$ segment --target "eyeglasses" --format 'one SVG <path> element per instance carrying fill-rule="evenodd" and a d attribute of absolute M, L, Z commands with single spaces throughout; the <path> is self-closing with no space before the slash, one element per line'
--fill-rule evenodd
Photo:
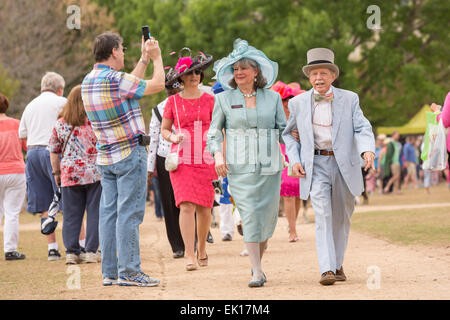
<path fill-rule="evenodd" d="M 196 75 L 200 75 L 202 72 L 203 71 L 196 69 L 198 70 L 189 71 L 191 72 L 186 73 L 186 75 L 192 75 L 194 72 Z"/>

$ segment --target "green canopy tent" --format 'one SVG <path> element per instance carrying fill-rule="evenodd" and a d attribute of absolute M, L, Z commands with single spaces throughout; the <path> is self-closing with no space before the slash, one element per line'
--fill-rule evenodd
<path fill-rule="evenodd" d="M 427 122 L 426 117 L 426 111 L 430 112 L 430 108 L 429 105 L 424 105 L 418 113 L 412 118 L 411 118 L 409 122 L 402 126 L 388 127 L 377 127 L 377 134 L 382 134 L 391 135 L 395 131 L 399 132 L 402 135 L 406 135 L 425 134 Z"/>

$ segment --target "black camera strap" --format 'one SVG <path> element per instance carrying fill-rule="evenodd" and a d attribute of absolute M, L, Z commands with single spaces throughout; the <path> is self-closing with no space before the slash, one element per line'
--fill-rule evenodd
<path fill-rule="evenodd" d="M 161 124 L 162 122 L 162 117 L 159 111 L 158 107 L 157 105 L 154 109 L 154 111 L 157 117 L 160 122 Z"/>

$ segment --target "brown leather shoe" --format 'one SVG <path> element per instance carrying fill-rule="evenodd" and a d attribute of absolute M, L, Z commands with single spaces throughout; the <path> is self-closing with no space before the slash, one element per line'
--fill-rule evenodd
<path fill-rule="evenodd" d="M 334 272 L 330 271 L 327 271 L 321 275 L 320 284 L 325 285 L 331 285 L 335 283 L 336 279 Z"/>
<path fill-rule="evenodd" d="M 336 281 L 346 281 L 347 279 L 345 274 L 343 270 L 343 267 L 341 266 L 342 267 L 338 270 L 336 270 L 336 276 L 335 274 Z"/>

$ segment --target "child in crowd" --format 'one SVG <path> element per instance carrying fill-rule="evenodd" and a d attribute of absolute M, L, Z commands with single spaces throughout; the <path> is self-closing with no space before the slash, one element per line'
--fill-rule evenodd
<path fill-rule="evenodd" d="M 375 192 L 376 188 L 376 184 L 377 174 L 375 170 L 374 169 L 370 169 L 368 174 L 367 174 L 365 178 L 366 180 L 366 192 L 367 192 L 371 195 Z"/>

